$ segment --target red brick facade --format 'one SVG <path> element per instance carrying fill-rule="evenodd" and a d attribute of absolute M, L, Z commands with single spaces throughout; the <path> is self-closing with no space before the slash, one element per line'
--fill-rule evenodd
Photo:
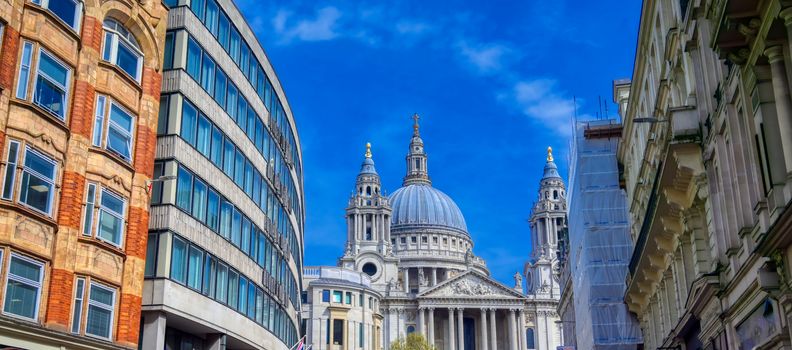
<path fill-rule="evenodd" d="M 91 140 L 92 124 L 94 119 L 95 101 L 95 88 L 89 83 L 82 80 L 76 80 L 74 86 L 74 99 L 72 104 L 72 108 L 70 124 L 70 129 L 73 134 L 81 135 L 87 139 Z"/>
<path fill-rule="evenodd" d="M 117 337 L 118 342 L 130 345 L 137 345 L 139 334 L 139 330 L 141 315 L 141 310 L 140 306 L 143 299 L 139 296 L 123 293 L 120 298 Z"/>
<path fill-rule="evenodd" d="M 22 256 L 42 265 L 39 312 L 27 322 L 8 328 L 14 318 L 0 312 L 0 330 L 3 345 L 24 348 L 37 348 L 67 343 L 62 340 L 68 337 L 68 348 L 111 348 L 107 341 L 85 335 L 86 302 L 80 315 L 74 315 L 75 282 L 79 277 L 87 281 L 81 297 L 88 296 L 90 283 L 97 283 L 115 291 L 110 341 L 115 348 L 137 348 L 141 311 L 143 278 L 148 232 L 148 193 L 140 188 L 152 177 L 156 140 L 156 127 L 161 80 L 161 52 L 150 51 L 164 46 L 167 10 L 160 1 L 84 1 L 79 33 L 75 32 L 52 11 L 29 0 L 0 1 L 0 20 L 5 26 L 0 55 L 0 173 L 5 174 L 9 139 L 15 140 L 25 149 L 33 149 L 56 163 L 51 212 L 34 210 L 20 202 L 21 175 L 14 178 L 12 199 L 0 199 L 0 271 L 7 271 L 10 255 Z M 21 61 L 21 38 L 32 44 L 31 67 L 36 67 L 40 50 L 46 49 L 70 70 L 67 95 L 67 110 L 62 120 L 35 104 L 33 86 L 35 69 L 31 70 L 27 99 L 17 99 L 15 93 Z M 105 141 L 97 148 L 92 142 L 96 118 L 96 102 L 98 92 L 121 104 L 134 116 L 132 159 L 126 160 L 107 151 Z M 103 20 L 112 16 L 134 33 L 144 55 L 142 80 L 137 83 L 112 63 L 100 61 L 104 37 Z M 86 191 L 89 182 L 97 185 L 97 201 L 101 199 L 99 191 L 108 190 L 125 202 L 122 235 L 119 243 L 105 235 L 97 238 L 99 211 L 94 205 L 93 224 L 85 229 Z M 6 296 L 6 278 L 0 278 L 0 311 Z M 75 334 L 71 328 L 76 316 L 81 326 Z M 0 189 L 6 187 L 4 176 L 0 176 Z M 103 140 L 108 132 L 102 129 Z M 20 175 L 21 169 L 11 168 Z M 47 328 L 44 333 L 35 328 Z"/>
<path fill-rule="evenodd" d="M 7 26 L 2 39 L 2 51 L 0 54 L 0 88 L 9 89 L 12 87 L 16 73 L 17 61 L 20 39 L 19 33 L 15 28 Z"/>
<path fill-rule="evenodd" d="M 65 270 L 52 268 L 51 272 L 49 294 L 46 313 L 46 319 L 45 323 L 48 327 L 57 329 L 63 331 L 67 331 L 70 320 L 72 309 L 74 274 L 74 273 Z"/>
<path fill-rule="evenodd" d="M 81 217 L 82 207 L 85 200 L 85 187 L 86 181 L 85 176 L 71 171 L 64 171 L 61 190 L 60 204 L 57 218 L 59 226 L 71 228 L 78 231 L 81 227 Z"/>
<path fill-rule="evenodd" d="M 143 260 L 146 258 L 146 247 L 148 232 L 148 224 L 149 214 L 146 208 L 130 207 L 129 212 L 129 223 L 127 227 L 126 246 L 126 255 L 132 257 L 137 257 Z"/>

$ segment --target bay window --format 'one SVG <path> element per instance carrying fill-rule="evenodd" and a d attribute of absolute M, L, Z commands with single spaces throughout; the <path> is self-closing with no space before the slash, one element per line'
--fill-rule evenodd
<path fill-rule="evenodd" d="M 94 336 L 106 339 L 111 339 L 114 314 L 114 308 L 116 296 L 116 290 L 111 288 L 91 281 L 90 286 L 88 300 L 88 307 L 86 315 L 86 322 L 85 331 L 86 335 Z"/>
<path fill-rule="evenodd" d="M 70 27 L 76 31 L 79 31 L 83 2 L 76 0 L 33 0 L 32 2 L 48 10 L 60 19 Z"/>
<path fill-rule="evenodd" d="M 21 204 L 52 217 L 55 183 L 55 178 L 57 171 L 57 166 L 54 160 L 28 146 L 25 149 L 18 199 Z M 9 152 L 9 163 L 12 163 L 11 155 Z M 6 183 L 6 186 L 13 186 L 13 183 Z M 13 163 L 17 163 L 14 158 Z"/>
<path fill-rule="evenodd" d="M 87 187 L 85 211 L 83 225 L 83 235 L 90 236 L 94 236 L 99 239 L 120 247 L 122 245 L 125 229 L 125 220 L 126 200 L 119 195 L 112 192 L 105 188 L 99 188 L 98 184 L 88 183 Z M 96 227 L 94 227 L 94 218 L 97 218 L 97 222 Z"/>
<path fill-rule="evenodd" d="M 12 254 L 6 279 L 6 287 L 4 295 L 4 299 L 3 313 L 36 321 L 39 310 L 44 269 L 42 263 L 16 254 Z"/>
<path fill-rule="evenodd" d="M 103 24 L 104 32 L 102 59 L 118 67 L 139 83 L 141 79 L 143 63 L 143 54 L 138 43 L 132 34 L 122 25 L 116 21 L 111 19 L 106 19 Z"/>
<path fill-rule="evenodd" d="M 55 178 L 57 171 L 56 161 L 28 146 L 24 146 L 18 141 L 10 140 L 2 193 L 2 199 L 11 200 L 17 185 L 17 168 L 20 163 L 20 156 L 23 157 L 21 162 L 23 165 L 19 179 L 18 202 L 30 208 L 47 215 L 52 216 L 54 198 Z"/>
<path fill-rule="evenodd" d="M 53 55 L 44 49 L 40 49 L 38 53 L 38 60 L 33 81 L 33 103 L 43 108 L 54 115 L 61 120 L 65 120 L 66 116 L 67 104 L 70 81 L 72 72 L 70 68 Z M 28 71 L 31 64 L 29 60 L 32 55 L 28 55 L 29 48 L 27 41 L 23 48 L 23 62 L 21 63 L 19 84 L 17 97 L 27 96 L 26 92 L 21 94 L 20 90 L 27 90 L 22 85 L 28 83 L 28 77 L 22 75 Z"/>
<path fill-rule="evenodd" d="M 92 141 L 93 146 L 104 148 L 109 151 L 127 161 L 131 161 L 132 155 L 133 136 L 135 121 L 135 117 L 124 108 L 107 96 L 99 95 L 97 97 L 96 108 Z"/>
<path fill-rule="evenodd" d="M 112 287 L 92 281 L 84 277 L 79 277 L 76 281 L 71 329 L 71 333 L 82 334 L 108 340 L 112 340 L 112 333 L 114 317 L 114 310 L 116 302 L 116 289 Z"/>

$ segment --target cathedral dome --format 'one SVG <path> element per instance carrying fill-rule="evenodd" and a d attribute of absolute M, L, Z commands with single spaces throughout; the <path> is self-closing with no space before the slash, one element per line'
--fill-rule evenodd
<path fill-rule="evenodd" d="M 453 200 L 444 193 L 427 184 L 411 184 L 400 188 L 390 195 L 389 200 L 393 209 L 391 224 L 394 230 L 410 227 L 445 228 L 468 234 L 465 220 L 459 208 Z"/>

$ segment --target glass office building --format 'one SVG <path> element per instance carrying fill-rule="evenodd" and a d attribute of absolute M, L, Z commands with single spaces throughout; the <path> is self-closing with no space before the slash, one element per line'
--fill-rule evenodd
<path fill-rule="evenodd" d="M 172 0 L 164 2 L 170 7 L 163 59 L 163 73 L 157 132 L 157 151 L 153 166 L 155 179 L 151 191 L 151 207 L 143 299 L 142 349 L 287 349 L 299 340 L 299 318 L 303 244 L 303 202 L 301 156 L 295 122 L 283 90 L 263 49 L 232 0 Z"/>

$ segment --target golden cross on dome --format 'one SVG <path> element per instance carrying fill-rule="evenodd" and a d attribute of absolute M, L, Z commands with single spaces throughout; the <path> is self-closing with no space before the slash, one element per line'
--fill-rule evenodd
<path fill-rule="evenodd" d="M 371 148 L 371 143 L 366 143 L 366 151 L 365 156 L 366 158 L 370 158 L 372 157 Z"/>
<path fill-rule="evenodd" d="M 547 160 L 548 162 L 552 162 L 554 159 L 552 153 L 552 147 L 548 147 L 547 150 Z"/>
<path fill-rule="evenodd" d="M 419 122 L 420 116 L 416 113 L 415 113 L 412 118 L 414 121 L 414 127 L 413 125 L 414 131 L 414 135 L 419 135 L 419 125 L 418 120 Z"/>

